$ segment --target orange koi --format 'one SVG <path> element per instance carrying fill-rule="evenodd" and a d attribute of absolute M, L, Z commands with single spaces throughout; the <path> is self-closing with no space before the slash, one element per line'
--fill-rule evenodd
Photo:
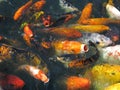
<path fill-rule="evenodd" d="M 24 32 L 29 38 L 33 37 L 33 33 L 29 26 L 30 25 L 25 25 L 24 28 Z"/>
<path fill-rule="evenodd" d="M 25 83 L 22 79 L 17 76 L 10 74 L 8 74 L 0 73 L 0 88 L 1 86 L 0 90 L 18 90 L 22 89 L 25 84 Z M 2 88 L 4 89 L 1 89 Z"/>
<path fill-rule="evenodd" d="M 17 20 L 24 14 L 25 10 L 27 10 L 32 4 L 32 0 L 29 1 L 24 5 L 17 10 L 14 14 L 13 19 L 16 20 Z"/>
<path fill-rule="evenodd" d="M 72 76 L 68 77 L 66 82 L 67 86 L 67 89 L 65 90 L 89 90 L 90 88 L 90 81 L 88 79 L 79 77 L 77 76 Z"/>
<path fill-rule="evenodd" d="M 46 0 L 41 0 L 36 2 L 32 5 L 32 9 L 36 10 L 34 11 L 38 11 L 46 4 Z"/>
<path fill-rule="evenodd" d="M 30 74 L 30 75 L 39 80 L 45 83 L 49 82 L 49 78 L 47 77 L 43 71 L 38 68 L 34 66 L 28 65 L 23 65 L 19 68 L 24 69 Z"/>
<path fill-rule="evenodd" d="M 27 36 L 29 35 L 23 34 L 23 38 L 28 46 L 31 46 L 31 42 L 30 37 Z"/>
<path fill-rule="evenodd" d="M 110 30 L 109 26 L 101 25 L 84 25 L 74 24 L 69 27 L 75 29 L 82 31 L 89 32 L 98 32 L 99 33 L 105 31 Z"/>
<path fill-rule="evenodd" d="M 89 49 L 87 45 L 85 44 L 83 44 L 77 41 L 70 41 L 66 40 L 64 41 L 55 41 L 51 43 L 53 44 L 51 44 L 55 51 L 56 55 L 60 56 L 66 54 L 78 54 L 87 52 Z"/>
<path fill-rule="evenodd" d="M 113 24 L 120 24 L 120 20 L 113 19 L 107 18 L 93 18 L 91 19 L 87 19 L 82 21 L 81 24 L 88 25 L 100 25 Z"/>
<path fill-rule="evenodd" d="M 43 25 L 46 27 L 48 27 L 54 23 L 51 21 L 51 16 L 49 15 L 45 18 L 46 17 L 42 17 Z"/>
<path fill-rule="evenodd" d="M 90 18 L 92 12 L 92 8 L 93 4 L 92 3 L 88 3 L 84 8 L 82 11 L 81 15 L 77 22 L 77 23 L 81 24 L 82 21 L 87 19 Z"/>
<path fill-rule="evenodd" d="M 58 27 L 60 28 L 54 28 L 48 31 L 48 33 L 58 35 L 56 36 L 61 36 L 69 38 L 78 38 L 82 36 L 82 33 L 81 33 L 77 30 L 70 28 L 62 27 Z"/>
<path fill-rule="evenodd" d="M 113 0 L 108 0 L 108 4 L 115 6 L 114 5 Z"/>

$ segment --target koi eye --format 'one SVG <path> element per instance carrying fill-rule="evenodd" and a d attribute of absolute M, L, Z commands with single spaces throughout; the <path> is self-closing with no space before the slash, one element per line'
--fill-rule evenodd
<path fill-rule="evenodd" d="M 96 42 L 96 44 L 100 44 L 100 42 Z"/>

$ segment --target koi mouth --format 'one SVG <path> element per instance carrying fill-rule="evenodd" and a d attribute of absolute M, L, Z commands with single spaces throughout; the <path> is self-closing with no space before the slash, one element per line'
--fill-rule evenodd
<path fill-rule="evenodd" d="M 89 49 L 87 45 L 85 44 L 84 44 L 80 47 L 82 47 L 82 52 L 88 52 Z"/>

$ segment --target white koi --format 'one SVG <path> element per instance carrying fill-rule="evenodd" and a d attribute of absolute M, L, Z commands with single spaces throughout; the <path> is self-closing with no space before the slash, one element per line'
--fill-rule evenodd
<path fill-rule="evenodd" d="M 62 9 L 65 10 L 66 13 L 70 12 L 79 11 L 78 8 L 75 7 L 70 3 L 65 0 L 59 0 L 59 4 Z"/>
<path fill-rule="evenodd" d="M 84 36 L 80 38 L 77 40 L 86 44 L 89 44 L 89 41 L 91 41 L 95 44 L 100 47 L 104 47 L 112 44 L 113 43 L 112 40 L 104 35 L 97 33 L 83 33 L 82 35 Z"/>
<path fill-rule="evenodd" d="M 112 46 L 101 48 L 99 48 L 100 56 L 100 58 L 99 58 L 101 61 L 113 64 L 120 64 L 120 45 L 114 45 L 116 46 Z"/>
<path fill-rule="evenodd" d="M 120 19 L 120 11 L 115 7 L 109 4 L 107 4 L 106 7 L 107 12 L 110 18 L 116 19 Z"/>

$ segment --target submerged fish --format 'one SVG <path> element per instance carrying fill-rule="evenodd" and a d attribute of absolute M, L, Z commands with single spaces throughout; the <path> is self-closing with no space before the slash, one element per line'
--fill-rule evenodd
<path fill-rule="evenodd" d="M 2 90 L 21 90 L 25 84 L 25 82 L 20 78 L 14 75 L 10 74 L 8 74 L 0 73 L 0 88 L 1 86 L 0 90 L 1 90 L 2 87 Z"/>
<path fill-rule="evenodd" d="M 100 53 L 100 59 L 101 61 L 113 64 L 120 64 L 120 45 L 114 45 L 116 46 L 112 46 L 101 48 L 99 49 Z"/>
<path fill-rule="evenodd" d="M 65 10 L 66 13 L 70 12 L 79 11 L 78 8 L 75 7 L 70 3 L 65 0 L 59 0 L 59 4 L 62 9 Z"/>
<path fill-rule="evenodd" d="M 83 37 L 82 37 L 77 40 L 86 44 L 90 43 L 88 42 L 91 41 L 95 44 L 100 47 L 104 47 L 112 44 L 113 43 L 111 39 L 110 38 L 105 36 L 105 35 L 97 33 L 83 33 Z"/>
<path fill-rule="evenodd" d="M 23 65 L 19 67 L 21 68 L 19 69 L 23 69 L 27 71 L 30 75 L 36 79 L 37 79 L 45 83 L 48 83 L 49 82 L 49 78 L 47 77 L 43 71 L 38 68 L 34 66 L 28 65 Z"/>
<path fill-rule="evenodd" d="M 46 0 L 40 0 L 36 2 L 31 6 L 31 9 L 35 10 L 33 11 L 37 11 L 41 10 L 42 7 L 46 4 Z"/>
<path fill-rule="evenodd" d="M 115 7 L 113 5 L 107 4 L 106 7 L 107 12 L 110 18 L 115 19 L 120 19 L 120 11 Z"/>
<path fill-rule="evenodd" d="M 13 18 L 14 20 L 18 20 L 25 12 L 32 4 L 32 0 L 29 1 L 24 5 L 19 8 L 14 14 Z"/>

